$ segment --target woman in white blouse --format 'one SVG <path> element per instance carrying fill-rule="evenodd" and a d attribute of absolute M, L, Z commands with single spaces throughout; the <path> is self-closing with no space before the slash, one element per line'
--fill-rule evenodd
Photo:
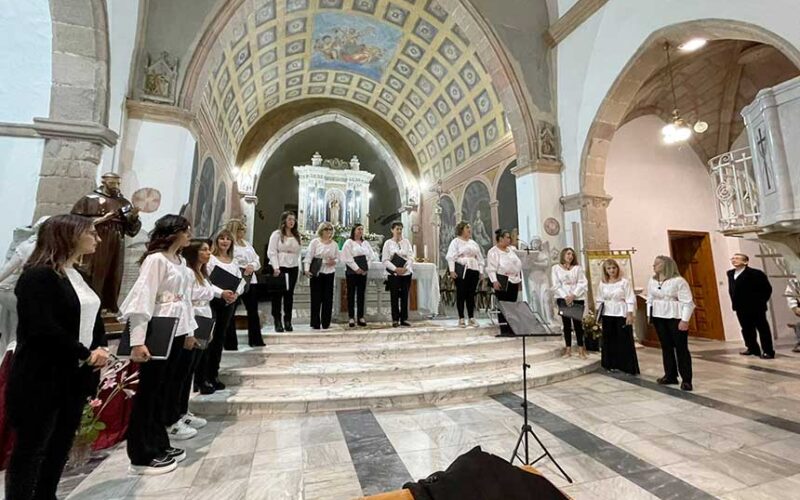
<path fill-rule="evenodd" d="M 564 356 L 571 357 L 572 333 L 574 328 L 580 356 L 586 359 L 586 349 L 584 345 L 584 335 L 582 321 L 562 314 L 565 308 L 575 306 L 571 309 L 583 309 L 588 283 L 584 272 L 578 264 L 575 252 L 572 248 L 566 247 L 560 252 L 558 264 L 551 267 L 551 280 L 556 301 L 562 320 L 565 344 Z"/>
<path fill-rule="evenodd" d="M 93 253 L 99 240 L 91 219 L 76 215 L 59 215 L 51 218 L 40 227 L 38 241 L 18 280 L 16 288 L 19 316 L 18 345 L 12 362 L 6 393 L 6 415 L 16 437 L 5 481 L 5 491 L 7 499 L 56 498 L 56 491 L 88 397 L 93 396 L 98 380 L 96 371 L 108 361 L 105 333 L 100 312 L 100 300 L 76 268 L 82 256 Z"/>
<path fill-rule="evenodd" d="M 226 228 L 234 236 L 233 257 L 247 283 L 254 284 L 258 282 L 255 274 L 261 267 L 260 257 L 250 243 L 245 239 L 246 233 L 246 225 L 241 220 L 232 219 L 226 224 Z M 248 334 L 248 344 L 252 347 L 265 346 L 261 332 L 261 327 L 257 296 L 254 290 L 248 289 L 240 296 L 240 302 L 244 303 L 247 312 Z"/>
<path fill-rule="evenodd" d="M 311 310 L 310 315 L 310 324 L 313 329 L 328 329 L 331 321 L 333 306 L 333 295 L 336 264 L 339 258 L 339 251 L 337 243 L 333 239 L 333 225 L 328 222 L 322 222 L 317 229 L 318 237 L 312 240 L 307 251 L 305 263 L 305 274 L 310 277 Z M 321 267 L 315 276 L 310 273 L 311 262 L 316 258 L 321 259 Z"/>
<path fill-rule="evenodd" d="M 284 281 L 288 278 L 288 287 L 284 285 L 279 290 L 272 294 L 271 303 L 271 310 L 276 332 L 293 331 L 292 320 L 293 299 L 300 262 L 301 237 L 296 226 L 296 217 L 294 212 L 286 211 L 281 214 L 280 227 L 271 234 L 267 250 L 267 255 L 275 278 L 282 277 Z M 281 318 L 281 308 L 283 304 L 283 318 Z"/>
<path fill-rule="evenodd" d="M 522 264 L 516 252 L 516 248 L 511 245 L 511 233 L 505 229 L 495 231 L 496 245 L 488 251 L 486 262 L 486 272 L 492 284 L 495 296 L 498 301 L 516 302 L 522 278 Z M 498 313 L 498 321 L 501 334 L 509 334 L 514 333 L 507 323 L 502 313 Z"/>
<path fill-rule="evenodd" d="M 606 259 L 602 265 L 602 279 L 595 298 L 598 313 L 602 322 L 602 338 L 601 367 L 611 371 L 619 370 L 633 375 L 640 374 L 635 347 L 632 327 L 634 318 L 635 302 L 635 296 L 630 281 L 622 276 L 618 263 L 613 259 Z"/>
<path fill-rule="evenodd" d="M 366 326 L 365 318 L 365 295 L 368 270 L 361 269 L 355 260 L 356 256 L 366 258 L 367 266 L 374 260 L 374 253 L 369 242 L 364 239 L 364 226 L 356 223 L 352 228 L 350 238 L 344 243 L 341 253 L 341 260 L 346 264 L 347 297 L 349 324 L 351 328 L 356 326 L 355 318 L 357 317 L 359 326 Z"/>
<path fill-rule="evenodd" d="M 391 226 L 392 238 L 384 242 L 382 253 L 382 261 L 386 270 L 388 284 L 390 293 L 391 311 L 393 327 L 410 326 L 408 322 L 408 299 L 413 269 L 413 249 L 409 241 L 403 237 L 403 223 L 394 221 Z M 405 260 L 405 266 L 397 267 L 391 260 L 396 255 Z"/>
<path fill-rule="evenodd" d="M 157 220 L 142 258 L 138 277 L 120 308 L 123 321 L 128 320 L 130 330 L 131 360 L 140 364 L 138 389 L 134 397 L 127 435 L 127 452 L 131 463 L 130 472 L 136 474 L 158 474 L 174 470 L 176 463 L 186 459 L 186 451 L 171 446 L 167 429 L 170 424 L 167 410 L 177 396 L 170 391 L 175 387 L 170 382 L 177 377 L 178 360 L 183 347 L 190 348 L 194 346 L 194 331 L 197 327 L 191 301 L 192 275 L 179 251 L 188 245 L 191 237 L 191 226 L 183 216 L 167 215 Z M 167 317 L 178 318 L 177 328 L 169 358 L 165 360 L 153 360 L 144 342 L 149 321 L 154 317 Z"/>
<path fill-rule="evenodd" d="M 456 302 L 459 319 L 459 326 L 463 328 L 466 324 L 464 318 L 464 309 L 465 303 L 470 326 L 479 326 L 474 318 L 475 300 L 475 292 L 484 264 L 484 260 L 480 247 L 472 238 L 472 229 L 469 223 L 462 221 L 456 225 L 456 237 L 450 242 L 446 256 L 451 277 L 455 280 L 456 292 Z"/>
<path fill-rule="evenodd" d="M 678 384 L 678 373 L 682 378 L 681 390 L 692 391 L 692 363 L 688 345 L 689 322 L 695 307 L 689 285 L 679 272 L 675 261 L 667 256 L 657 256 L 653 263 L 654 276 L 649 280 L 648 287 L 647 309 L 651 321 L 657 331 L 661 347 L 665 375 L 656 381 L 661 385 Z"/>

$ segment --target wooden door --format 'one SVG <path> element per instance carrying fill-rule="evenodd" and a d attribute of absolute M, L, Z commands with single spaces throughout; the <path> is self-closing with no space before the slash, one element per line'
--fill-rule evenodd
<path fill-rule="evenodd" d="M 689 335 L 697 337 L 720 340 L 724 340 L 724 333 L 715 271 L 709 233 L 674 231 L 668 231 L 672 256 L 678 265 L 679 271 L 689 284 L 691 289 L 696 308 L 690 322 Z"/>

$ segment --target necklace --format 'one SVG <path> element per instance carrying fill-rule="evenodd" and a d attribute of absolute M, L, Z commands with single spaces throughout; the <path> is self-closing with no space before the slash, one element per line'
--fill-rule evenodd
<path fill-rule="evenodd" d="M 658 289 L 661 290 L 663 285 L 669 278 L 659 281 L 657 280 L 658 285 Z"/>

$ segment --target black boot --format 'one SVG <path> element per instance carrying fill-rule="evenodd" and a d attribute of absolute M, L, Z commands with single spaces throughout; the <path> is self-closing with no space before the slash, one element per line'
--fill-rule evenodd
<path fill-rule="evenodd" d="M 214 393 L 216 389 L 215 388 L 210 382 L 204 381 L 206 382 L 202 382 L 199 386 L 199 390 L 200 394 L 205 395 L 209 395 Z"/>
<path fill-rule="evenodd" d="M 291 332 L 293 331 L 293 327 L 291 321 L 292 320 L 286 320 L 284 324 L 284 328 L 286 332 Z"/>
<path fill-rule="evenodd" d="M 275 328 L 275 332 L 281 333 L 285 331 L 282 323 L 280 319 L 275 319 L 274 322 Z"/>

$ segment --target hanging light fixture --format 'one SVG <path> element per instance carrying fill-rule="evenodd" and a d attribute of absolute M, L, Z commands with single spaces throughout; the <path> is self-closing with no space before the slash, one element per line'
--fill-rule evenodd
<path fill-rule="evenodd" d="M 675 92 L 673 75 L 672 71 L 670 55 L 670 46 L 669 42 L 665 42 L 664 48 L 666 53 L 667 61 L 667 68 L 672 99 L 673 106 L 672 115 L 672 121 L 662 128 L 662 135 L 663 141 L 667 144 L 672 144 L 684 142 L 690 138 L 692 134 L 692 130 L 680 116 L 677 106 L 677 101 Z"/>

